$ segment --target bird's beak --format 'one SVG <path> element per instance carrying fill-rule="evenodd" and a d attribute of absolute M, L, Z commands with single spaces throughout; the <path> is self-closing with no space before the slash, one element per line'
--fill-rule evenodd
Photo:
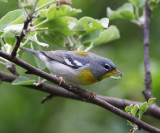
<path fill-rule="evenodd" d="M 123 73 L 116 69 L 114 70 L 112 70 L 112 74 L 116 74 L 122 76 L 123 74 Z"/>
<path fill-rule="evenodd" d="M 120 79 L 122 77 L 123 73 L 116 69 L 113 70 L 102 77 L 101 78 L 100 80 L 105 79 L 103 78 L 108 78 L 109 77 L 113 79 Z M 111 75 L 115 75 L 114 74 L 120 75 L 118 77 L 114 76 Z"/>
<path fill-rule="evenodd" d="M 111 71 L 112 75 L 116 74 L 120 76 L 116 77 L 118 76 L 110 76 L 110 78 L 115 79 L 120 79 L 123 75 L 123 73 L 116 69 L 114 70 L 112 70 L 112 73 Z"/>

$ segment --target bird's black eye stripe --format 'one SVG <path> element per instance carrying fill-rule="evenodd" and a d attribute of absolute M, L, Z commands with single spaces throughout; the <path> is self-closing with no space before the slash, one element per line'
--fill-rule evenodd
<path fill-rule="evenodd" d="M 105 69 L 108 69 L 106 70 L 110 69 L 110 66 L 108 64 L 106 64 L 104 65 Z"/>

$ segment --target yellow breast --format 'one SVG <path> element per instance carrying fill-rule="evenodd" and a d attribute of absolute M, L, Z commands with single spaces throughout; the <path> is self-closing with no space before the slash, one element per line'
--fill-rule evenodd
<path fill-rule="evenodd" d="M 78 77 L 80 80 L 81 84 L 85 85 L 89 85 L 99 81 L 100 80 L 95 79 L 90 70 L 88 68 L 87 70 L 83 70 L 79 73 Z"/>

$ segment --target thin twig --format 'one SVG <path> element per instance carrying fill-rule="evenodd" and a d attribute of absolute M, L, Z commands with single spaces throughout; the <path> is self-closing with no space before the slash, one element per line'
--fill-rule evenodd
<path fill-rule="evenodd" d="M 142 26 L 144 37 L 144 53 L 145 69 L 145 87 L 146 87 L 144 91 L 143 92 L 144 95 L 146 99 L 147 100 L 152 97 L 153 97 L 152 94 L 152 84 L 151 77 L 150 64 L 149 49 L 149 25 L 152 11 L 151 13 L 151 11 L 148 4 L 148 0 L 147 0 L 145 4 L 145 10 L 144 8 L 145 16 L 145 20 L 143 25 Z"/>
<path fill-rule="evenodd" d="M 34 3 L 35 1 L 34 6 L 30 14 L 26 14 L 29 16 L 27 16 L 25 21 L 24 22 L 23 28 L 20 35 L 19 36 L 15 36 L 17 40 L 16 39 L 16 43 L 11 53 L 12 59 L 16 56 L 17 52 L 18 49 L 22 40 L 26 35 L 28 33 L 28 29 L 29 25 L 32 20 L 34 16 L 32 15 L 35 13 L 35 9 L 39 0 L 35 0 Z M 23 12 L 26 13 L 25 11 Z M 25 10 L 25 8 L 23 9 Z"/>
<path fill-rule="evenodd" d="M 12 55 L 12 59 L 16 56 L 17 52 L 18 49 L 22 40 L 25 36 L 25 33 L 28 28 L 29 24 L 32 20 L 32 17 L 27 17 L 25 21 L 24 20 L 24 25 L 21 33 L 20 36 L 16 36 L 16 38 L 17 40 L 13 50 L 12 49 L 11 57 Z"/>
<path fill-rule="evenodd" d="M 106 109 L 116 114 L 121 117 L 126 119 L 136 124 L 143 129 L 150 132 L 160 133 L 160 129 L 159 129 L 148 124 L 142 121 L 131 115 L 126 113 L 119 109 L 113 106 L 107 102 L 101 99 L 96 96 L 95 96 L 90 92 L 82 89 L 78 87 L 73 86 L 65 82 L 62 82 L 60 85 L 60 79 L 47 73 L 43 71 L 38 69 L 31 65 L 16 57 L 13 60 L 11 55 L 4 52 L 0 50 L 0 56 L 16 64 L 29 71 L 33 74 L 41 77 L 56 84 L 73 93 L 76 94 L 83 99 L 84 99 L 89 102 L 93 103 Z"/>
<path fill-rule="evenodd" d="M 19 76 L 18 72 L 16 71 L 15 64 L 11 63 L 8 63 L 6 67 L 10 72 L 17 76 Z"/>
<path fill-rule="evenodd" d="M 48 94 L 48 95 L 44 97 L 41 101 L 42 105 L 43 104 L 47 101 L 51 99 L 52 99 L 53 95 L 52 94 Z"/>
<path fill-rule="evenodd" d="M 34 2 L 34 6 L 31 12 L 31 14 L 27 15 L 32 18 L 34 13 L 35 13 L 35 10 L 39 0 L 34 0 L 35 4 Z"/>
<path fill-rule="evenodd" d="M 46 6 L 47 6 L 53 3 L 57 3 L 56 2 L 55 0 L 52 1 L 47 3 L 37 8 L 35 11 L 36 12 L 45 7 Z"/>

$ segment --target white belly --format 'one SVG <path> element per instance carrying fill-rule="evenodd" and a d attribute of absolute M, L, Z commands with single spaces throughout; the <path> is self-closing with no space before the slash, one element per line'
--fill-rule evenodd
<path fill-rule="evenodd" d="M 81 84 L 77 76 L 79 72 L 78 73 L 77 69 L 74 69 L 61 63 L 54 61 L 50 61 L 49 63 L 47 59 L 44 55 L 40 55 L 39 57 L 45 64 L 48 69 L 52 72 L 58 76 L 63 77 L 65 81 L 67 81 L 74 84 Z"/>

